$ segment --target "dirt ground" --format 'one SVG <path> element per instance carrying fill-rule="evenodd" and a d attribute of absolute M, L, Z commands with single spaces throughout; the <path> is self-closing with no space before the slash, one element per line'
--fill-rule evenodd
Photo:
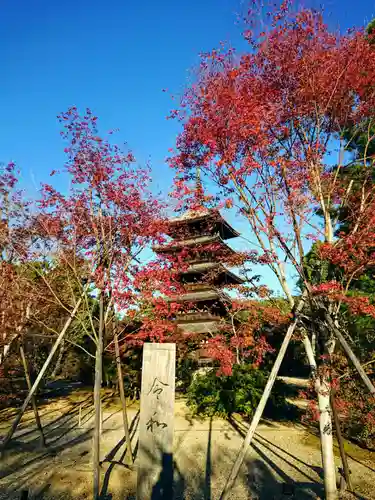
<path fill-rule="evenodd" d="M 52 400 L 41 405 L 41 416 L 48 444 L 48 449 L 41 449 L 31 410 L 26 413 L 14 438 L 0 461 L 0 499 L 19 499 L 21 490 L 29 489 L 29 499 L 91 499 L 92 478 L 90 458 L 93 418 L 92 397 L 89 392 L 79 389 L 57 400 Z M 313 432 L 299 424 L 282 424 L 264 420 L 260 425 L 232 493 L 231 499 L 241 500 L 250 498 L 263 500 L 295 498 L 299 500 L 323 498 L 319 441 Z M 183 400 L 177 400 L 175 407 L 174 456 L 174 498 L 190 500 L 217 500 L 220 495 L 246 431 L 247 423 L 238 417 L 229 422 L 219 419 L 192 419 Z M 123 435 L 122 418 L 118 402 L 111 399 L 107 393 L 103 396 L 104 404 L 101 455 L 103 460 L 101 482 L 103 500 L 135 499 L 136 465 L 131 466 Z M 374 455 L 348 443 L 349 462 L 357 499 L 374 499 L 375 467 Z M 129 409 L 133 450 L 136 455 L 139 417 L 139 405 L 131 405 Z M 0 411 L 0 434 L 4 435 L 9 426 L 14 409 Z M 337 467 L 341 464 L 336 446 Z"/>

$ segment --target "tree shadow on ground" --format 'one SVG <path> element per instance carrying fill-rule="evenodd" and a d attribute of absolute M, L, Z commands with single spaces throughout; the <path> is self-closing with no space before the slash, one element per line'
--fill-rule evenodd
<path fill-rule="evenodd" d="M 57 444 L 58 440 L 72 431 L 78 424 L 70 425 L 69 419 L 63 421 L 69 426 L 68 429 L 63 429 L 62 435 L 53 441 L 49 441 L 49 446 L 42 450 L 35 446 L 35 439 L 26 442 L 16 439 L 12 440 L 9 447 L 5 450 L 4 455 L 6 461 L 0 462 L 0 479 L 5 480 L 4 485 L 0 486 L 0 500 L 11 499 L 15 498 L 19 500 L 20 491 L 30 483 L 30 479 L 36 478 L 44 473 L 49 464 L 59 453 L 76 448 L 72 460 L 75 467 L 81 462 L 81 458 L 86 456 L 89 452 L 86 447 L 90 442 L 92 435 L 92 428 L 80 429 L 80 434 L 76 435 Z M 45 484 L 40 491 L 30 487 L 33 492 L 31 498 L 35 499 L 54 498 L 53 493 L 48 491 L 50 488 L 50 484 Z M 117 464 L 125 466 L 122 462 L 126 452 L 126 448 L 119 462 L 114 462 L 113 459 L 116 453 L 121 447 L 125 440 L 121 440 L 119 444 L 108 454 L 104 460 L 108 461 L 112 461 L 110 468 Z M 139 417 L 139 411 L 131 422 L 130 429 L 134 438 Z M 111 470 L 107 471 L 107 480 L 105 476 L 103 487 L 108 488 L 105 481 L 109 482 L 109 477 Z M 64 425 L 60 423 L 61 416 L 55 420 L 60 428 Z M 66 491 L 63 498 L 69 498 L 70 493 Z M 62 498 L 61 493 L 58 493 L 55 498 Z M 81 445 L 85 445 L 83 451 L 80 450 Z M 21 452 L 21 455 L 16 455 L 16 451 Z M 67 468 L 66 463 L 62 467 Z M 76 498 L 73 494 L 71 498 Z M 49 425 L 53 425 L 52 421 Z"/>
<path fill-rule="evenodd" d="M 79 435 L 73 438 L 52 448 L 52 447 L 47 448 L 43 453 L 38 453 L 32 458 L 26 462 L 22 456 L 17 458 L 2 469 L 0 473 L 0 480 L 19 472 L 20 470 L 25 469 L 25 472 L 21 476 L 17 475 L 17 486 L 18 488 L 22 486 L 24 479 L 26 482 L 29 477 L 34 476 L 45 469 L 49 461 L 58 454 L 67 449 L 73 448 L 89 440 L 93 431 L 89 429 Z M 23 443 L 18 443 L 20 450 L 24 451 L 26 450 L 21 448 Z"/>
<path fill-rule="evenodd" d="M 40 384 L 36 392 L 38 407 L 42 407 L 49 404 L 54 400 L 68 396 L 80 389 L 85 391 L 85 387 L 78 380 L 77 382 L 66 380 L 58 380 L 46 383 L 45 385 Z M 17 391 L 18 396 L 17 401 L 14 401 L 10 410 L 8 406 L 0 408 L 0 417 L 12 418 L 14 416 L 18 413 L 18 409 L 22 406 L 24 399 L 27 397 L 29 390 L 26 388 L 21 390 Z"/>
<path fill-rule="evenodd" d="M 237 496 L 238 500 L 249 498 L 261 500 L 278 500 L 292 498 L 299 500 L 311 500 L 323 496 L 323 487 L 314 475 L 322 469 L 306 463 L 257 433 L 252 444 L 259 458 L 245 460 L 242 470 L 241 485 L 247 492 L 244 496 Z M 190 469 L 183 474 L 171 454 L 164 453 L 161 457 L 162 469 L 152 489 L 150 500 L 211 500 L 219 497 L 220 491 L 217 490 L 217 476 L 213 479 L 213 470 L 220 470 L 220 464 L 234 460 L 226 452 L 225 448 L 221 449 L 213 456 L 215 440 L 213 433 L 212 419 L 210 418 L 206 442 L 203 446 L 204 464 L 193 457 L 192 463 L 198 473 L 192 478 Z M 33 458 L 26 463 L 18 457 L 16 461 L 0 472 L 0 477 L 6 477 L 16 471 L 25 468 L 17 479 L 16 488 L 9 480 L 9 489 L 0 489 L 0 500 L 19 500 L 20 491 L 31 475 L 35 476 L 43 471 L 52 457 L 67 448 L 78 446 L 91 438 L 91 428 L 84 433 Z M 113 498 L 110 488 L 110 477 L 115 466 L 131 468 L 125 464 L 126 444 L 125 439 L 121 439 L 102 461 L 110 464 L 104 476 L 101 494 L 101 500 L 109 500 Z M 72 500 L 76 498 L 71 492 L 55 493 L 48 483 L 34 493 L 32 499 L 46 500 L 61 499 Z M 139 411 L 132 420 L 130 426 L 131 438 L 134 439 L 139 421 Z M 124 486 L 121 498 L 132 500 L 136 499 L 135 492 Z M 234 420 L 230 424 L 244 438 L 247 428 Z M 292 468 L 303 478 L 296 483 L 285 471 Z M 116 454 L 124 447 L 120 460 L 115 462 Z M 357 499 L 365 498 L 356 494 Z"/>
<path fill-rule="evenodd" d="M 324 493 L 323 485 L 315 480 L 314 477 L 308 474 L 294 463 L 295 461 L 321 476 L 321 467 L 312 466 L 296 457 L 258 434 L 255 434 L 252 443 L 252 447 L 257 453 L 262 460 L 255 460 L 250 463 L 250 468 L 257 467 L 261 472 L 256 482 L 261 490 L 257 497 L 261 500 L 266 499 L 280 498 L 284 490 L 291 491 L 290 496 L 302 500 L 323 497 Z M 272 460 L 271 455 L 276 457 L 278 462 L 282 461 L 289 467 L 293 468 L 301 475 L 305 477 L 307 481 L 299 482 L 295 482 L 276 462 Z M 244 438 L 246 433 L 238 424 L 235 420 L 231 419 L 230 422 L 233 428 Z M 270 471 L 271 469 L 281 478 L 282 483 L 276 480 Z M 249 485 L 252 482 L 253 472 L 247 475 L 250 480 Z M 272 475 L 264 481 L 261 478 L 268 475 Z M 290 460 L 283 455 L 291 458 L 293 461 Z M 261 449 L 267 449 L 267 453 Z"/>
<path fill-rule="evenodd" d="M 92 388 L 83 386 L 81 382 L 70 381 L 66 380 L 59 380 L 50 382 L 38 390 L 36 394 L 37 405 L 43 419 L 44 415 L 50 417 L 51 414 L 58 412 L 70 407 L 74 407 L 79 408 L 80 405 L 85 403 L 91 399 L 92 401 Z M 0 422 L 7 420 L 11 420 L 16 417 L 29 391 L 25 390 L 19 399 L 18 403 L 11 408 L 7 407 L 0 408 Z M 18 427 L 20 429 L 27 427 L 28 429 L 30 423 L 34 420 L 34 414 L 30 411 L 29 415 L 24 415 Z M 65 398 L 66 404 L 58 408 L 52 409 L 48 408 L 48 412 L 44 413 L 42 412 L 48 405 Z M 115 395 L 112 391 L 112 394 L 104 394 L 101 401 L 112 401 Z M 83 397 L 81 401 L 71 400 L 70 397 L 76 393 Z"/>
<path fill-rule="evenodd" d="M 129 453 L 126 443 L 126 437 L 124 436 L 114 447 L 106 456 L 100 464 L 101 465 L 106 462 L 109 462 L 110 464 L 106 472 L 104 477 L 100 495 L 101 500 L 107 499 L 111 498 L 108 493 L 108 489 L 111 475 L 116 465 L 132 469 L 133 467 L 132 465 L 128 465 L 124 463 L 124 459 L 126 458 L 126 454 Z M 138 411 L 131 423 L 129 428 L 130 438 L 132 442 L 136 433 L 138 427 L 139 421 L 140 412 Z M 114 460 L 115 456 L 125 443 L 125 447 L 120 457 L 119 462 Z M 132 449 L 132 461 L 136 460 L 135 459 L 135 453 Z"/>
<path fill-rule="evenodd" d="M 276 500 L 289 498 L 293 498 L 297 500 L 307 500 L 319 498 L 324 498 L 324 487 L 322 483 L 318 482 L 308 473 L 297 466 L 300 465 L 311 470 L 311 472 L 317 474 L 323 483 L 323 471 L 322 467 L 309 464 L 257 433 L 255 433 L 252 443 L 252 447 L 258 454 L 262 460 L 257 459 L 252 461 L 248 461 L 246 465 L 248 469 L 247 475 L 249 486 L 249 492 L 252 498 L 262 500 Z M 305 477 L 306 481 L 295 482 L 289 475 L 272 460 L 272 455 L 276 457 L 278 462 L 283 461 L 287 466 L 292 468 Z M 231 424 L 242 437 L 245 437 L 246 433 L 243 429 L 239 427 L 237 421 L 231 421 Z M 365 496 L 352 492 L 343 497 L 361 500 L 366 500 Z M 277 481 L 271 471 L 273 470 L 280 478 L 282 482 Z M 267 453 L 263 450 L 266 449 Z"/>
<path fill-rule="evenodd" d="M 297 467 L 287 459 L 281 456 L 277 451 L 281 452 L 300 464 L 310 469 L 317 474 L 323 481 L 323 468 L 319 466 L 315 466 L 307 463 L 283 449 L 274 443 L 265 438 L 265 437 L 255 433 L 254 441 L 257 442 L 267 449 L 272 453 L 277 456 L 281 458 L 288 464 L 294 468 L 298 471 L 301 472 L 299 468 Z M 302 473 L 307 477 L 313 480 L 314 479 Z"/>
<path fill-rule="evenodd" d="M 47 449 L 53 447 L 55 443 L 75 428 L 78 427 L 78 422 L 76 418 L 79 412 L 79 407 L 82 406 L 85 410 L 89 407 L 89 413 L 93 414 L 92 405 L 86 401 L 85 401 L 70 405 L 69 410 L 49 421 L 43 423 L 43 430 L 47 443 Z M 19 451 L 34 451 L 38 448 L 37 443 L 40 439 L 39 435 L 25 441 L 28 436 L 32 436 L 37 430 L 34 421 L 32 429 L 30 426 L 25 430 L 21 428 L 21 430 L 16 432 L 14 436 L 8 444 L 4 452 L 6 455 L 11 450 L 17 449 Z"/>
<path fill-rule="evenodd" d="M 82 410 L 83 416 L 81 423 L 82 427 L 94 416 L 94 407 L 92 401 L 92 395 L 88 395 L 84 400 L 73 403 L 69 403 L 61 408 L 68 409 L 53 419 L 46 422 L 44 417 L 57 412 L 61 412 L 61 409 L 46 413 L 45 415 L 40 415 L 42 422 L 43 432 L 46 439 L 47 449 L 55 447 L 56 443 L 72 431 L 79 428 L 79 415 Z M 29 440 L 24 441 L 28 436 L 32 436 L 36 430 L 34 414 L 27 418 L 27 423 L 25 427 L 24 417 L 19 425 L 13 438 L 8 444 L 4 453 L 15 448 L 19 451 L 34 451 L 38 449 L 40 438 L 39 434 L 35 437 Z M 112 399 L 111 395 L 105 395 L 102 399 L 102 404 L 110 403 Z M 111 415 L 102 422 L 104 423 L 113 415 Z"/>
<path fill-rule="evenodd" d="M 274 463 L 271 468 L 263 461 L 265 457 L 261 455 L 263 459 L 248 460 L 245 464 L 247 470 L 246 474 L 248 485 L 249 498 L 260 500 L 278 500 L 290 498 L 298 500 L 311 500 L 317 498 L 316 493 L 311 489 L 312 483 L 307 482 L 305 483 L 295 483 L 289 476 L 284 473 L 281 474 L 283 482 L 277 481 L 271 470 L 276 468 Z M 278 473 L 281 473 L 279 468 Z"/>
<path fill-rule="evenodd" d="M 56 457 L 59 453 L 76 448 L 75 457 L 75 463 L 80 461 L 89 452 L 86 450 L 82 451 L 79 449 L 82 444 L 87 445 L 91 437 L 92 429 L 78 426 L 78 421 L 79 407 L 83 408 L 86 420 L 93 415 L 93 408 L 87 398 L 82 402 L 71 404 L 67 411 L 46 423 L 45 422 L 43 428 L 47 443 L 47 447 L 43 448 L 40 445 L 40 437 L 36 432 L 36 428 L 18 432 L 3 452 L 2 461 L 0 469 L 0 479 L 4 480 L 9 477 L 8 481 L 11 486 L 10 492 L 14 490 L 11 478 L 13 475 L 17 475 L 16 488 L 19 491 L 23 484 L 26 484 L 30 478 L 35 477 L 45 469 L 47 464 Z M 107 400 L 108 396 L 103 398 L 103 402 Z"/>

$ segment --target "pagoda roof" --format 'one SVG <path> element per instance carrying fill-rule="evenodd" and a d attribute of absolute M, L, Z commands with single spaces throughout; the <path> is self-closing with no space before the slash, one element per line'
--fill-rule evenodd
<path fill-rule="evenodd" d="M 200 334 L 215 333 L 220 331 L 221 319 L 207 317 L 207 318 L 202 317 L 202 318 L 191 321 L 185 320 L 182 321 L 177 317 L 176 322 L 178 328 L 182 333 L 187 334 Z"/>
<path fill-rule="evenodd" d="M 217 209 L 209 209 L 202 207 L 201 209 L 189 210 L 178 216 L 169 219 L 168 224 L 168 234 L 172 235 L 177 227 L 192 225 L 205 220 L 211 220 L 216 223 L 218 227 L 218 231 L 223 239 L 228 239 L 240 236 L 240 234 L 225 220 Z"/>
<path fill-rule="evenodd" d="M 190 265 L 186 270 L 180 274 L 201 274 L 208 273 L 214 270 L 217 275 L 223 275 L 226 279 L 227 282 L 235 284 L 243 284 L 245 281 L 234 273 L 225 267 L 223 264 L 214 262 L 199 262 Z"/>
<path fill-rule="evenodd" d="M 188 247 L 193 247 L 201 245 L 206 245 L 215 243 L 219 243 L 220 245 L 231 253 L 235 253 L 235 251 L 225 243 L 219 234 L 211 236 L 206 236 L 208 235 L 188 239 L 184 240 L 174 241 L 166 245 L 158 245 L 153 247 L 153 250 L 158 253 L 168 253 Z"/>
<path fill-rule="evenodd" d="M 224 293 L 212 287 L 207 288 L 202 290 L 190 291 L 186 293 L 182 293 L 182 294 L 175 297 L 171 297 L 166 300 L 169 302 L 190 302 L 215 301 L 230 302 L 230 298 Z"/>
<path fill-rule="evenodd" d="M 189 312 L 179 313 L 174 321 L 178 324 L 187 323 L 199 323 L 203 321 L 216 322 L 222 322 L 222 317 L 214 314 L 208 311 L 203 311 L 199 312 L 195 311 L 193 312 Z"/>

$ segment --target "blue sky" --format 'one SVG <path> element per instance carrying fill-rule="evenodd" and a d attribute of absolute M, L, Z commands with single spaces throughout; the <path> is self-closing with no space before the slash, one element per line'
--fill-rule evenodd
<path fill-rule="evenodd" d="M 221 40 L 228 40 L 237 47 L 243 46 L 240 27 L 236 25 L 236 12 L 243 10 L 246 3 L 239 0 L 142 0 L 100 0 L 2 0 L 0 26 L 2 38 L 0 49 L 1 72 L 0 87 L 0 162 L 16 161 L 22 170 L 23 186 L 29 190 L 34 190 L 42 180 L 47 180 L 49 171 L 59 168 L 64 160 L 63 147 L 55 115 L 73 104 L 81 108 L 89 107 L 98 115 L 102 129 L 119 128 L 117 142 L 126 141 L 142 163 L 150 158 L 157 188 L 167 193 L 170 188 L 172 174 L 164 162 L 169 147 L 173 147 L 178 130 L 178 124 L 165 118 L 174 104 L 168 93 L 161 92 L 165 88 L 176 94 L 181 93 L 188 82 L 190 70 L 198 61 L 198 54 L 216 47 Z M 324 3 L 328 15 L 328 22 L 343 29 L 353 25 L 364 25 L 375 15 L 374 0 L 360 0 L 354 4 L 348 0 L 330 0 Z M 321 2 L 304 0 L 306 4 L 316 6 Z"/>

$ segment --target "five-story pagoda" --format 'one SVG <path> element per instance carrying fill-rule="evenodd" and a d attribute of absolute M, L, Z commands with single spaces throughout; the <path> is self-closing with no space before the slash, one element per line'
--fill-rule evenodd
<path fill-rule="evenodd" d="M 171 298 L 171 301 L 181 303 L 183 312 L 179 313 L 175 319 L 179 330 L 186 334 L 204 342 L 207 337 L 218 332 L 225 324 L 228 308 L 231 302 L 230 297 L 222 290 L 229 286 L 241 284 L 245 281 L 229 270 L 224 263 L 235 260 L 236 252 L 224 242 L 240 235 L 223 217 L 218 210 L 201 207 L 189 210 L 183 214 L 168 221 L 167 235 L 173 238 L 171 242 L 165 245 L 154 247 L 154 251 L 160 254 L 169 254 L 180 257 L 184 265 L 178 278 L 183 288 L 183 292 L 178 296 Z M 200 349 L 198 358 L 202 365 L 205 361 L 204 349 Z"/>

